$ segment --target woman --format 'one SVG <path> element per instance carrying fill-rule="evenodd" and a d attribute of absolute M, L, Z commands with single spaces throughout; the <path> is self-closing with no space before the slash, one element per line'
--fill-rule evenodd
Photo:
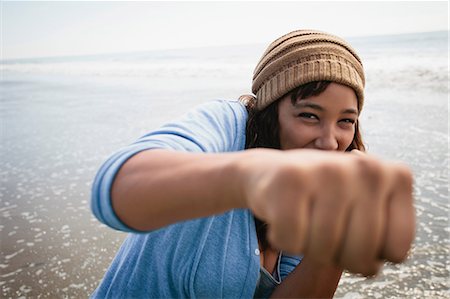
<path fill-rule="evenodd" d="M 108 159 L 98 172 L 93 187 L 92 206 L 95 216 L 111 227 L 132 233 L 127 237 L 93 297 L 103 298 L 172 297 L 333 297 L 343 269 L 366 275 L 376 274 L 383 259 L 398 263 L 405 258 L 414 236 L 414 211 L 412 203 L 412 180 L 410 171 L 403 166 L 384 162 L 360 153 L 364 149 L 359 131 L 358 117 L 364 104 L 364 73 L 360 58 L 344 40 L 326 33 L 312 30 L 299 30 L 280 37 L 269 46 L 255 69 L 252 90 L 256 97 L 245 96 L 239 101 L 214 101 L 193 109 L 182 118 L 144 136 Z"/>

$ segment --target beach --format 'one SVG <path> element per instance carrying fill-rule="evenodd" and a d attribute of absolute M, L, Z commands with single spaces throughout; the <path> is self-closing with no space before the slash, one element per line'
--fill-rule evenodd
<path fill-rule="evenodd" d="M 126 234 L 108 228 L 93 217 L 90 208 L 90 189 L 98 167 L 114 152 L 164 123 L 180 116 L 190 108 L 214 99 L 236 99 L 239 95 L 250 92 L 252 72 L 266 45 L 237 46 L 70 57 L 54 57 L 3 61 L 1 67 L 1 130 L 0 193 L 1 237 L 0 284 L 2 298 L 85 298 L 91 294 L 103 276 Z M 416 237 L 409 258 L 400 265 L 386 264 L 377 277 L 371 278 L 345 273 L 336 292 L 335 298 L 450 298 L 450 239 L 448 95 L 448 31 L 399 35 L 348 38 L 361 55 L 366 71 L 366 99 L 360 120 L 365 143 L 370 154 L 409 165 L 414 172 L 414 192 L 417 221 Z"/>

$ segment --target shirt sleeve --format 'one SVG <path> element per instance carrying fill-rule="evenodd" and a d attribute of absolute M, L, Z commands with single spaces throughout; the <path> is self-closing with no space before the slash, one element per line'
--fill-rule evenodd
<path fill-rule="evenodd" d="M 283 253 L 280 263 L 280 277 L 282 281 L 290 274 L 301 261 L 303 257 L 304 256 L 301 256 L 287 255 Z"/>
<path fill-rule="evenodd" d="M 116 174 L 123 164 L 134 155 L 142 151 L 152 149 L 165 149 L 178 151 L 211 153 L 236 151 L 244 149 L 245 143 L 245 127 L 247 116 L 246 108 L 240 102 L 216 100 L 199 106 L 189 111 L 179 119 L 166 124 L 160 128 L 150 132 L 141 137 L 135 142 L 121 149 L 109 157 L 98 170 L 93 182 L 91 198 L 91 208 L 95 216 L 103 223 L 115 229 L 127 232 L 140 233 L 121 222 L 112 208 L 110 194 L 111 187 Z"/>

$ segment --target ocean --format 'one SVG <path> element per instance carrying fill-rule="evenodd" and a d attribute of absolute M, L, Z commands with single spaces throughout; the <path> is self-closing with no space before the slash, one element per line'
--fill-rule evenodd
<path fill-rule="evenodd" d="M 72 57 L 53 57 L 1 61 L 1 91 L 0 198 L 1 232 L 0 283 L 2 297 L 77 298 L 87 297 L 98 284 L 125 236 L 102 225 L 92 216 L 89 205 L 91 184 L 98 168 L 107 157 L 122 146 L 132 142 L 143 134 L 176 117 L 195 105 L 215 99 L 236 99 L 239 95 L 250 92 L 253 69 L 267 45 L 249 45 L 125 53 Z M 449 121 L 448 106 L 449 76 L 448 31 L 396 35 L 348 38 L 362 58 L 366 71 L 366 100 L 361 117 L 362 131 L 369 153 L 384 159 L 406 163 L 412 168 L 414 175 L 414 192 L 417 215 L 417 234 L 407 262 L 398 265 L 386 264 L 377 277 L 371 278 L 345 273 L 336 292 L 335 298 L 450 298 L 449 148 Z"/>

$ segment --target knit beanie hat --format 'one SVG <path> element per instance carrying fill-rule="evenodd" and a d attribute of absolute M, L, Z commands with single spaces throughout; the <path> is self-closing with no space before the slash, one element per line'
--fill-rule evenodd
<path fill-rule="evenodd" d="M 254 72 L 252 86 L 252 91 L 256 96 L 256 110 L 262 110 L 298 86 L 315 81 L 331 81 L 348 86 L 354 89 L 358 99 L 358 107 L 361 112 L 364 100 L 364 91 L 365 81 L 364 72 L 361 60 L 352 47 L 345 41 L 338 37 L 324 32 L 313 30 L 297 30 L 282 36 L 270 44 L 257 65 Z"/>

